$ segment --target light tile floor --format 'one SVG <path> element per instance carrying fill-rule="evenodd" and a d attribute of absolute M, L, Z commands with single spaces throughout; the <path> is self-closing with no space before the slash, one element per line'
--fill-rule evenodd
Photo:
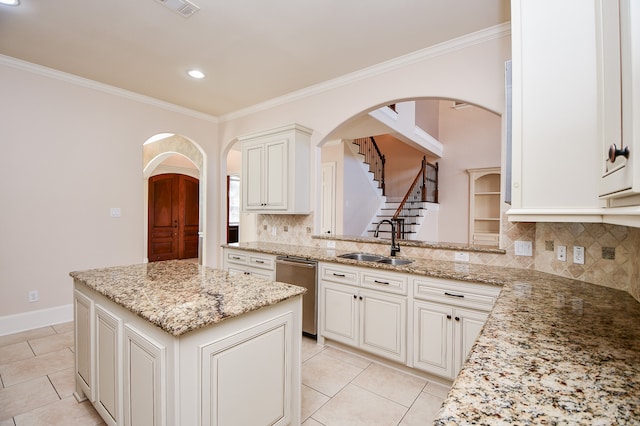
<path fill-rule="evenodd" d="M 304 338 L 302 349 L 302 420 L 304 426 L 360 425 L 403 426 L 431 424 L 447 392 L 447 388 L 331 347 L 321 347 L 312 339 Z M 76 426 L 105 425 L 88 401 L 78 403 L 72 395 L 74 390 L 73 322 L 0 337 L 0 426 Z"/>

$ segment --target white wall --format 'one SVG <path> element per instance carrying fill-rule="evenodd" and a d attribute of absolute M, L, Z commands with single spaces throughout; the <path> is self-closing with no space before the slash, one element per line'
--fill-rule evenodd
<path fill-rule="evenodd" d="M 88 83 L 70 76 L 5 58 L 0 63 L 0 114 L 2 121 L 0 128 L 0 175 L 2 179 L 0 218 L 0 335 L 9 322 L 24 322 L 24 318 L 11 316 L 50 308 L 69 307 L 72 301 L 72 280 L 68 275 L 69 271 L 113 265 L 139 263 L 144 259 L 143 239 L 145 210 L 142 145 L 152 135 L 165 132 L 181 134 L 195 141 L 204 148 L 214 166 L 218 164 L 217 135 L 218 126 L 215 119 L 173 111 L 162 107 L 160 102 L 141 102 L 142 97 L 126 97 L 107 92 L 106 86 Z M 217 191 L 219 184 L 218 167 L 212 167 L 208 176 L 211 196 L 207 222 L 215 221 L 218 214 Z M 28 303 L 28 290 L 38 290 L 40 302 Z M 121 218 L 110 218 L 110 207 L 121 207 Z M 213 245 L 216 238 L 216 226 L 209 229 L 208 244 Z"/>

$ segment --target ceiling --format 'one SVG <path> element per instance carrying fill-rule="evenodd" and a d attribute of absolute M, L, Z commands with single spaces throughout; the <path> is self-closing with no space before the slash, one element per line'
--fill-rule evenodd
<path fill-rule="evenodd" d="M 214 116 L 221 116 L 454 38 L 510 20 L 510 0 L 192 0 L 201 10 L 186 18 L 168 9 L 156 0 L 22 0 L 19 6 L 0 5 L 0 54 L 9 56 L 152 97 Z M 186 76 L 186 69 L 197 68 L 207 74 L 203 80 L 196 80 Z"/>

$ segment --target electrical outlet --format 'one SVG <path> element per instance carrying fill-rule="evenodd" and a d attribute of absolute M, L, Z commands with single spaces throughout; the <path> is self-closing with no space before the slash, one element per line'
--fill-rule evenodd
<path fill-rule="evenodd" d="M 37 302 L 39 299 L 38 291 L 37 290 L 33 290 L 28 292 L 28 299 L 30 303 L 35 302 Z"/>
<path fill-rule="evenodd" d="M 585 262 L 585 256 L 584 247 L 580 246 L 574 246 L 573 251 L 573 262 L 576 264 L 584 264 Z"/>
<path fill-rule="evenodd" d="M 110 216 L 114 218 L 118 218 L 121 217 L 122 211 L 121 213 L 121 208 L 119 208 L 113 207 L 115 208 L 110 208 Z"/>
<path fill-rule="evenodd" d="M 272 226 L 272 236 L 276 236 L 277 234 L 277 228 L 276 226 Z"/>
<path fill-rule="evenodd" d="M 558 246 L 557 251 L 557 260 L 562 261 L 566 261 L 566 257 L 567 253 L 566 250 L 566 246 Z"/>
<path fill-rule="evenodd" d="M 336 242 L 334 241 L 327 241 L 327 248 L 330 248 L 331 249 L 336 247 Z"/>
<path fill-rule="evenodd" d="M 532 242 L 530 241 L 515 241 L 514 254 L 517 256 L 532 256 Z"/>
<path fill-rule="evenodd" d="M 468 262 L 469 260 L 469 253 L 465 252 L 456 252 L 454 256 L 454 260 L 457 261 Z"/>

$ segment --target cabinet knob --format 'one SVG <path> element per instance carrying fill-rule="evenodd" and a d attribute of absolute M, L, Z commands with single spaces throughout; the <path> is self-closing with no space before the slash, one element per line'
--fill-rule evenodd
<path fill-rule="evenodd" d="M 610 162 L 613 164 L 618 156 L 623 156 L 628 159 L 630 154 L 630 151 L 628 146 L 623 148 L 624 149 L 618 149 L 615 144 L 612 144 L 609 149 L 608 156 Z"/>
<path fill-rule="evenodd" d="M 353 295 L 353 298 L 356 299 L 357 299 L 357 295 Z"/>
<path fill-rule="evenodd" d="M 447 319 L 451 319 L 453 317 L 451 315 L 447 315 Z"/>
<path fill-rule="evenodd" d="M 455 317 L 456 322 L 457 321 L 460 321 L 460 317 Z"/>
<path fill-rule="evenodd" d="M 360 295 L 359 300 L 363 300 L 363 297 L 361 296 Z"/>

